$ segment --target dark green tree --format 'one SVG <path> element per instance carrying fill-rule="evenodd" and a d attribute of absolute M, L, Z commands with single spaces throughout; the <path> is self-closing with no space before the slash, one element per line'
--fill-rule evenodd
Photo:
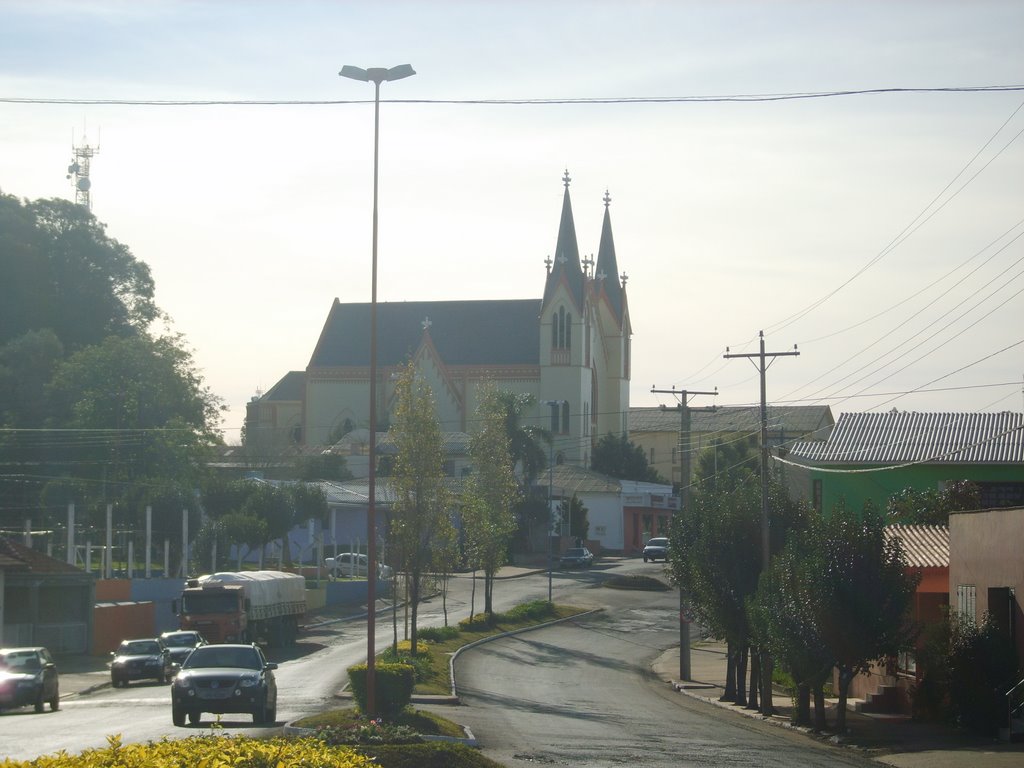
<path fill-rule="evenodd" d="M 846 706 L 850 682 L 856 674 L 868 671 L 872 662 L 895 656 L 901 651 L 913 649 L 918 630 L 909 619 L 918 579 L 908 574 L 899 537 L 885 537 L 883 516 L 869 507 L 859 514 L 838 506 L 829 516 L 812 518 L 806 545 L 822 559 L 823 570 L 815 576 L 811 601 L 815 615 L 814 622 L 823 644 L 829 649 L 838 672 L 839 684 L 836 730 L 844 733 L 846 726 Z"/>
<path fill-rule="evenodd" d="M 615 478 L 656 483 L 668 482 L 658 474 L 656 470 L 649 466 L 648 459 L 642 448 L 631 441 L 625 433 L 615 435 L 608 433 L 600 439 L 594 447 L 590 467 L 595 471 Z"/>
<path fill-rule="evenodd" d="M 950 512 L 973 510 L 981 508 L 981 496 L 980 489 L 974 482 L 962 480 L 947 483 L 942 490 L 932 489 L 922 490 L 906 488 L 892 495 L 887 502 L 887 514 L 891 523 L 902 524 L 917 524 L 948 525 Z"/>
<path fill-rule="evenodd" d="M 135 258 L 125 246 L 107 236 L 103 225 L 84 207 L 62 199 L 23 202 L 0 192 L 0 273 L 5 277 L 0 283 L 0 343 L 5 343 L 30 331 L 51 328 L 69 352 L 102 342 L 109 335 L 127 336 L 143 333 L 159 313 L 153 300 L 154 286 L 148 266 Z"/>

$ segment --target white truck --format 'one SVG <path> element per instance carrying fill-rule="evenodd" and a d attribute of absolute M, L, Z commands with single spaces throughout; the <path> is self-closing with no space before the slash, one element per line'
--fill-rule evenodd
<path fill-rule="evenodd" d="M 272 646 L 290 645 L 294 643 L 298 630 L 299 620 L 306 614 L 305 578 L 296 574 L 266 570 L 262 571 L 220 572 L 189 580 L 181 596 L 180 629 L 199 631 L 210 643 L 234 643 L 263 642 Z"/>

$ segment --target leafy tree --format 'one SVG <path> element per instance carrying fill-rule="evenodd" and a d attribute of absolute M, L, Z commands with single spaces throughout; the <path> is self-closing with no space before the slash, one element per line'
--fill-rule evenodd
<path fill-rule="evenodd" d="M 987 614 L 980 625 L 969 619 L 956 616 L 951 623 L 949 665 L 949 701 L 953 718 L 959 725 L 987 736 L 997 736 L 998 725 L 1006 720 L 1006 703 L 1003 695 L 1007 687 L 1020 679 L 1018 661 L 1008 628 L 1001 626 Z"/>
<path fill-rule="evenodd" d="M 593 450 L 591 468 L 595 471 L 615 478 L 656 483 L 668 482 L 658 474 L 656 470 L 649 466 L 648 460 L 642 448 L 631 441 L 625 433 L 616 436 L 609 432 L 598 441 Z"/>
<path fill-rule="evenodd" d="M 695 470 L 695 482 L 706 487 L 714 487 L 720 485 L 724 487 L 735 487 L 740 484 L 760 477 L 760 460 L 758 438 L 750 436 L 745 436 L 728 440 L 713 440 L 711 444 L 700 453 Z"/>
<path fill-rule="evenodd" d="M 559 513 L 562 520 L 568 520 L 570 536 L 579 541 L 585 541 L 589 533 L 589 522 L 587 516 L 587 509 L 575 492 L 570 499 L 563 499 L 559 506 Z"/>
<path fill-rule="evenodd" d="M 258 519 L 265 524 L 266 538 L 261 542 L 261 546 L 280 539 L 282 549 L 281 556 L 285 565 L 290 566 L 292 562 L 288 535 L 295 523 L 295 511 L 287 490 L 265 482 L 254 482 L 250 493 L 246 499 L 241 510 L 242 514 Z"/>
<path fill-rule="evenodd" d="M 206 456 L 218 439 L 213 430 L 219 418 L 219 400 L 202 384 L 190 355 L 173 336 L 153 339 L 143 335 L 131 337 L 111 336 L 72 355 L 57 366 L 48 388 L 51 413 L 47 426 L 73 430 L 51 454 L 53 463 L 62 467 L 63 479 L 54 483 L 57 495 L 65 494 L 91 504 L 110 500 L 136 510 L 169 491 L 187 495 L 200 485 Z"/>
<path fill-rule="evenodd" d="M 483 390 L 476 412 L 477 430 L 471 439 L 470 449 L 474 471 L 466 483 L 462 515 L 467 556 L 472 568 L 484 570 L 484 610 L 490 617 L 493 613 L 493 590 L 494 578 L 498 570 L 507 560 L 508 549 L 515 526 L 513 508 L 521 492 L 514 475 L 506 419 L 506 398 L 490 386 Z"/>
<path fill-rule="evenodd" d="M 887 503 L 887 513 L 891 522 L 899 524 L 917 524 L 948 525 L 949 514 L 953 512 L 977 509 L 981 507 L 981 497 L 980 488 L 973 482 L 966 480 L 948 482 L 942 490 L 933 489 L 921 490 L 906 488 L 890 497 Z"/>
<path fill-rule="evenodd" d="M 702 483 L 698 486 L 689 510 L 684 510 L 673 517 L 670 530 L 669 569 L 673 583 L 678 586 L 699 622 L 727 641 L 729 648 L 729 682 L 724 699 L 746 704 L 745 669 L 752 632 L 747 602 L 756 592 L 763 565 L 760 486 L 756 478 L 747 472 L 720 476 L 717 484 Z M 771 477 L 769 485 L 770 546 L 773 553 L 781 550 L 790 530 L 804 526 L 804 509 L 789 499 L 780 483 Z M 756 669 L 751 669 L 751 691 L 756 690 Z"/>
<path fill-rule="evenodd" d="M 5 343 L 28 332 L 51 328 L 69 352 L 103 341 L 109 335 L 129 336 L 141 334 L 159 314 L 153 299 L 154 287 L 149 267 L 136 259 L 125 246 L 107 236 L 101 223 L 84 207 L 60 198 L 22 203 L 12 196 L 0 194 L 0 272 L 6 277 L 0 284 L 0 343 Z"/>
<path fill-rule="evenodd" d="M 445 481 L 443 462 L 443 436 L 436 416 L 432 394 L 426 383 L 417 378 L 414 365 L 410 363 L 400 371 L 395 390 L 395 407 L 390 432 L 397 450 L 391 480 L 396 495 L 391 510 L 391 550 L 408 580 L 411 634 L 411 655 L 416 658 L 418 637 L 417 622 L 422 583 L 432 561 L 431 554 L 434 541 L 449 538 L 443 529 L 451 524 L 450 516 L 451 500 Z"/>
<path fill-rule="evenodd" d="M 782 551 L 773 558 L 770 569 L 761 575 L 755 596 L 748 604 L 748 613 L 756 638 L 792 677 L 797 688 L 795 723 L 807 726 L 810 722 L 810 698 L 813 691 L 815 704 L 815 729 L 825 729 L 825 720 L 823 687 L 833 668 L 833 656 L 824 642 L 816 622 L 816 582 L 827 567 L 821 551 L 813 546 L 814 539 L 802 531 L 795 531 L 790 537 Z"/>
<path fill-rule="evenodd" d="M 303 481 L 344 481 L 352 478 L 352 473 L 348 470 L 346 460 L 343 455 L 330 452 L 323 452 L 312 455 L 303 455 L 298 458 L 296 464 L 296 478 Z"/>
<path fill-rule="evenodd" d="M 227 541 L 234 543 L 237 548 L 237 569 L 241 570 L 243 560 L 252 550 L 263 547 L 272 537 L 267 522 L 252 513 L 244 511 L 228 512 L 217 521 L 222 532 Z M 243 545 L 247 548 L 243 552 Z"/>
<path fill-rule="evenodd" d="M 839 506 L 827 517 L 814 517 L 808 531 L 806 546 L 819 554 L 824 569 L 816 575 L 811 600 L 815 625 L 823 643 L 830 651 L 839 674 L 839 685 L 836 729 L 841 732 L 845 731 L 848 689 L 854 675 L 868 671 L 873 661 L 895 656 L 901 651 L 913 648 L 916 632 L 909 619 L 918 578 L 908 575 L 899 537 L 885 538 L 883 516 L 868 507 L 861 515 Z"/>

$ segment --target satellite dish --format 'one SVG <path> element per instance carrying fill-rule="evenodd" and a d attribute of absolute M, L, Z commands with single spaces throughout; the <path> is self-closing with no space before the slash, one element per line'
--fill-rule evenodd
<path fill-rule="evenodd" d="M 88 178 L 80 178 L 77 182 L 76 188 L 84 192 L 90 189 L 91 183 Z"/>

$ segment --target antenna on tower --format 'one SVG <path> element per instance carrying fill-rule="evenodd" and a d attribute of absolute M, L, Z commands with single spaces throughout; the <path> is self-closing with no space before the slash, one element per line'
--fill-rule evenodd
<path fill-rule="evenodd" d="M 91 187 L 90 172 L 91 158 L 99 152 L 99 141 L 95 147 L 90 146 L 83 129 L 82 144 L 76 146 L 74 136 L 74 129 L 72 129 L 72 147 L 74 156 L 67 170 L 67 179 L 71 180 L 75 191 L 75 202 L 91 211 L 91 198 L 90 193 Z"/>

